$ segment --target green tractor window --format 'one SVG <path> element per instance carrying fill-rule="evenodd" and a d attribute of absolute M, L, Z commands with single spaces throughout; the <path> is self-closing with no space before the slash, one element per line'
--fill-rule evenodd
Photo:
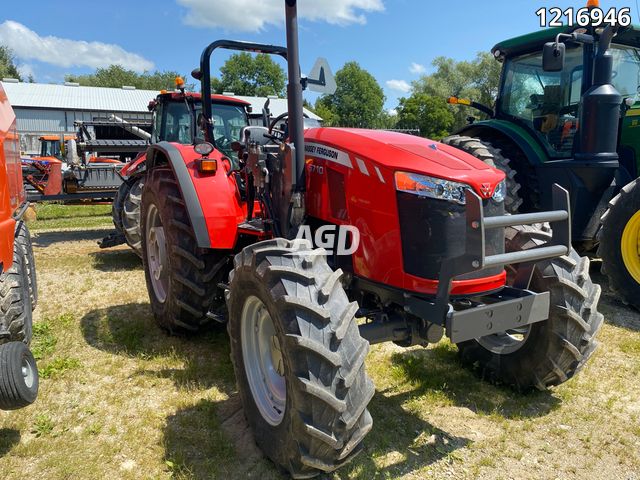
<path fill-rule="evenodd" d="M 614 57 L 613 76 L 613 84 L 624 98 L 631 97 L 637 100 L 639 85 L 640 87 L 640 52 L 637 48 L 620 45 L 614 45 L 611 51 Z"/>
<path fill-rule="evenodd" d="M 583 54 L 582 47 L 578 46 L 567 50 L 565 67 L 562 72 L 545 72 L 542 68 L 542 56 L 540 52 L 507 59 L 504 71 L 504 80 L 498 106 L 499 114 L 526 124 L 532 130 L 545 146 L 550 158 L 567 158 L 572 156 L 574 138 L 578 128 L 578 112 L 581 96 L 583 65 Z M 639 100 L 638 93 L 640 82 L 640 52 L 637 48 L 621 45 L 613 45 L 612 52 L 614 58 L 613 75 L 613 84 L 625 98 L 630 97 Z"/>
<path fill-rule="evenodd" d="M 561 72 L 544 72 L 542 68 L 542 53 L 535 53 L 508 60 L 505 67 L 504 82 L 499 105 L 500 113 L 515 118 L 524 123 L 534 132 L 546 147 L 551 157 L 567 157 L 571 155 L 574 139 L 577 129 L 578 108 L 582 78 L 582 48 L 576 48 L 567 50 L 565 69 Z"/>

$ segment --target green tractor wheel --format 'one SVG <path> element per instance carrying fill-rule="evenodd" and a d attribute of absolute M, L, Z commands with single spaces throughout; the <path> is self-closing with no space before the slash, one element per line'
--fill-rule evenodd
<path fill-rule="evenodd" d="M 598 254 L 602 259 L 602 271 L 608 277 L 611 289 L 619 294 L 624 302 L 640 310 L 640 180 L 638 179 L 625 186 L 617 196 L 610 202 L 608 210 L 601 219 L 602 225 L 599 235 L 600 244 Z"/>

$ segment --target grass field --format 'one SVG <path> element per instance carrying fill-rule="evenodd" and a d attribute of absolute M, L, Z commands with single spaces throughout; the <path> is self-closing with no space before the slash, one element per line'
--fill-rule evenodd
<path fill-rule="evenodd" d="M 64 232 L 43 231 L 45 222 L 57 222 L 71 211 L 64 208 L 33 224 L 40 293 L 33 344 L 41 376 L 41 393 L 35 405 L 17 412 L 0 412 L 0 477 L 4 479 L 40 478 L 45 479 L 278 479 L 283 477 L 257 451 L 245 424 L 235 389 L 226 333 L 215 329 L 195 338 L 168 337 L 154 326 L 139 260 L 126 246 L 101 251 L 96 242 L 109 232 L 105 229 L 87 229 L 95 217 L 71 218 L 63 226 L 77 230 Z M 451 478 L 532 479 L 640 479 L 640 316 L 618 303 L 611 295 L 604 295 L 601 307 L 607 322 L 600 333 L 601 346 L 587 367 L 574 379 L 548 393 L 520 394 L 484 383 L 459 365 L 455 347 L 445 341 L 429 348 L 402 349 L 388 344 L 373 347 L 367 366 L 378 391 L 370 406 L 375 423 L 362 455 L 327 479 L 447 479 Z"/>

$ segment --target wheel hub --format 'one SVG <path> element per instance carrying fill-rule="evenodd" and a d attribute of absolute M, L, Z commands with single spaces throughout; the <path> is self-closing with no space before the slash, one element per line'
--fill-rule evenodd
<path fill-rule="evenodd" d="M 25 358 L 23 358 L 21 367 L 21 371 L 24 379 L 25 384 L 28 388 L 32 388 L 35 378 L 34 370 L 32 366 L 29 361 Z"/>
<path fill-rule="evenodd" d="M 146 225 L 146 247 L 150 278 L 155 295 L 158 301 L 163 302 L 166 300 L 168 288 L 168 264 L 165 233 L 157 207 L 152 204 L 149 208 Z"/>
<path fill-rule="evenodd" d="M 486 349 L 493 353 L 501 355 L 505 355 L 513 353 L 521 348 L 526 342 L 531 331 L 531 324 L 524 327 L 490 335 L 477 339 L 478 343 Z"/>
<path fill-rule="evenodd" d="M 624 264 L 627 270 L 636 282 L 640 283 L 640 212 L 633 215 L 625 227 L 621 239 L 621 251 Z"/>
<path fill-rule="evenodd" d="M 286 401 L 286 382 L 284 376 L 285 371 L 281 346 L 269 311 L 261 300 L 254 296 L 250 296 L 245 302 L 241 317 L 241 344 L 244 364 L 247 378 L 255 404 L 263 417 L 268 423 L 274 426 L 280 424 L 284 416 Z"/>

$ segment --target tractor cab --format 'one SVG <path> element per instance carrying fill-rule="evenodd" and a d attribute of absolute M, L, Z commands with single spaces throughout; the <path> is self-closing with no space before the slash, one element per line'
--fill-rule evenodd
<path fill-rule="evenodd" d="M 58 135 L 44 135 L 39 137 L 40 145 L 40 157 L 51 157 L 55 158 L 62 159 L 63 153 L 61 146 L 61 137 Z M 64 135 L 64 141 L 72 140 L 76 137 L 72 135 Z"/>
<path fill-rule="evenodd" d="M 543 67 L 543 44 L 560 34 L 570 32 L 565 28 L 557 28 L 519 37 L 499 43 L 492 51 L 495 57 L 504 62 L 502 78 L 495 111 L 496 118 L 516 123 L 529 131 L 544 149 L 549 158 L 560 159 L 572 157 L 575 151 L 575 138 L 580 126 L 578 121 L 582 95 L 591 85 L 589 77 L 594 72 L 593 47 L 577 42 L 565 42 L 564 68 L 559 71 L 546 71 Z M 631 26 L 614 37 L 610 50 L 613 61 L 613 73 L 612 84 L 631 108 L 639 101 L 638 90 L 640 83 L 640 28 Z"/>
<path fill-rule="evenodd" d="M 197 120 L 202 116 L 202 102 L 200 93 L 185 92 L 172 92 L 168 93 L 161 93 L 155 100 L 150 103 L 149 108 L 153 113 L 153 125 L 151 142 L 156 143 L 164 141 L 186 145 L 198 143 L 203 141 L 201 128 L 195 128 Z M 249 125 L 248 112 L 249 103 L 236 98 L 220 95 L 212 95 L 213 121 L 213 128 L 216 146 L 223 154 L 232 159 L 236 157 L 236 153 L 231 149 L 231 144 L 236 141 L 240 141 L 240 132 L 244 127 Z"/>

